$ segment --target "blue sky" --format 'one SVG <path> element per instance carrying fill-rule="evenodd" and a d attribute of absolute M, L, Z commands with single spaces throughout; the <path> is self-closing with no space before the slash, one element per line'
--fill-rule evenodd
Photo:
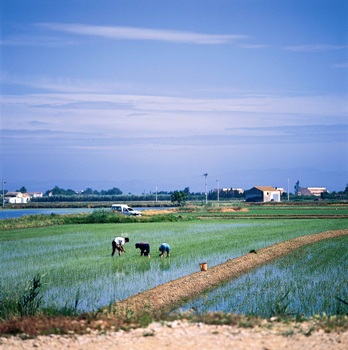
<path fill-rule="evenodd" d="M 1 65 L 0 176 L 10 191 L 25 185 L 29 191 L 45 191 L 56 186 L 81 190 L 89 187 L 100 190 L 118 187 L 125 193 L 136 193 L 177 190 L 187 187 L 196 192 L 205 192 L 204 173 L 208 173 L 208 190 L 225 187 L 251 188 L 256 185 L 267 185 L 287 188 L 289 178 L 290 192 L 298 179 L 301 186 L 325 186 L 331 191 L 343 190 L 348 182 L 348 2 L 344 0 L 174 0 L 3 0 L 1 4 Z"/>

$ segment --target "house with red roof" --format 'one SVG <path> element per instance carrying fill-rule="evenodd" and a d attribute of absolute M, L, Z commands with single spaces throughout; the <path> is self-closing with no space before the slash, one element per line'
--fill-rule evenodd
<path fill-rule="evenodd" d="M 281 190 L 274 188 L 270 186 L 256 186 L 248 190 L 244 191 L 245 199 L 246 197 L 246 202 L 280 202 L 281 194 Z"/>

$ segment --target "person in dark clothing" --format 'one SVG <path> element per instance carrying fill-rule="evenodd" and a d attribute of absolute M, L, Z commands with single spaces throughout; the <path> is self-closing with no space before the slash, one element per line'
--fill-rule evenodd
<path fill-rule="evenodd" d="M 141 253 L 140 254 L 141 256 L 145 255 L 143 256 L 148 256 L 150 259 L 150 247 L 149 243 L 145 242 L 139 242 L 141 243 L 136 243 L 135 246 L 136 249 L 140 249 Z"/>

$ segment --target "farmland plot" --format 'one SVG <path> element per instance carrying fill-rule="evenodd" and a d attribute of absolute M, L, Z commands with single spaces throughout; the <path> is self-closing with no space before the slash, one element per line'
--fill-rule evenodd
<path fill-rule="evenodd" d="M 263 317 L 268 317 L 279 314 L 284 315 L 303 315 L 307 316 L 324 314 L 329 315 L 344 314 L 348 311 L 347 306 L 338 299 L 348 301 L 348 237 L 344 236 L 303 247 L 284 257 L 270 264 L 260 267 L 225 284 L 183 305 L 180 310 L 194 310 L 198 313 L 202 313 L 220 311 L 248 315 L 257 315 Z"/>
<path fill-rule="evenodd" d="M 6 231 L 0 232 L 1 266 L 0 288 L 2 294 L 13 295 L 23 290 L 25 282 L 37 274 L 43 275 L 44 288 L 43 293 L 45 305 L 60 307 L 73 305 L 77 299 L 79 311 L 91 311 L 164 283 L 197 271 L 200 262 L 206 261 L 210 267 L 235 257 L 246 254 L 251 249 L 259 249 L 275 243 L 307 234 L 348 227 L 346 219 L 334 220 L 307 220 L 237 221 L 226 221 L 218 220 L 165 223 L 77 225 L 51 227 L 21 230 Z M 127 252 L 120 257 L 111 257 L 111 240 L 119 235 L 131 237 L 126 246 Z M 134 249 L 134 244 L 138 241 L 148 241 L 152 248 L 151 259 L 140 257 L 139 251 Z M 170 259 L 158 259 L 158 246 L 163 242 L 168 242 L 172 248 L 172 255 Z"/>

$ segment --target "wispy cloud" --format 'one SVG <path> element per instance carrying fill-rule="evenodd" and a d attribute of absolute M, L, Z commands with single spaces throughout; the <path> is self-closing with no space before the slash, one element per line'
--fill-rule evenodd
<path fill-rule="evenodd" d="M 101 38 L 120 40 L 147 40 L 196 44 L 223 44 L 249 38 L 245 35 L 231 34 L 205 34 L 193 32 L 179 31 L 174 30 L 152 29 L 135 27 L 113 26 L 101 26 L 77 24 L 53 23 L 37 23 L 37 26 L 51 30 L 63 32 L 78 35 L 103 37 Z"/>
<path fill-rule="evenodd" d="M 307 124 L 305 125 L 286 125 L 270 127 L 254 127 L 232 128 L 227 129 L 233 133 L 240 131 L 244 133 L 244 137 L 249 138 L 260 139 L 263 143 L 268 142 L 264 139 L 269 139 L 269 142 L 285 143 L 290 142 L 302 143 L 322 142 L 320 143 L 346 142 L 346 137 L 348 129 L 348 124 L 337 124 L 333 125 L 325 124 Z"/>
<path fill-rule="evenodd" d="M 238 45 L 238 47 L 246 49 L 263 49 L 271 47 L 269 46 L 271 45 L 263 44 L 241 44 L 243 45 Z"/>
<path fill-rule="evenodd" d="M 315 52 L 324 51 L 341 50 L 348 49 L 348 45 L 335 45 L 317 44 L 311 44 L 307 45 L 289 46 L 288 46 L 284 48 L 285 50 L 297 52 Z"/>
<path fill-rule="evenodd" d="M 333 65 L 332 67 L 335 68 L 348 68 L 348 62 L 344 63 L 338 63 Z"/>
<path fill-rule="evenodd" d="M 82 80 L 74 78 L 67 78 L 57 77 L 53 79 L 45 76 L 34 77 L 29 75 L 27 76 L 23 75 L 19 77 L 9 75 L 5 72 L 0 72 L 0 84 L 5 84 L 23 86 L 41 90 L 56 91 L 70 93 L 85 93 L 87 92 L 92 93 L 108 91 L 108 92 L 117 90 L 121 88 L 128 88 L 127 83 L 122 84 L 122 83 L 95 80 L 91 81 Z"/>
<path fill-rule="evenodd" d="M 132 113 L 149 113 L 147 112 L 168 113 L 191 112 L 195 113 L 206 112 L 227 113 L 238 112 L 249 113 L 288 114 L 324 116 L 331 115 L 342 116 L 348 113 L 346 101 L 347 96 L 342 95 L 332 96 L 319 95 L 317 96 L 275 96 L 269 95 L 257 97 L 253 97 L 209 98 L 210 99 L 184 97 L 153 95 L 121 94 L 77 93 L 72 94 L 52 93 L 40 93 L 42 94 L 12 95 L 2 95 L 2 102 L 4 106 L 30 106 L 30 108 L 48 108 L 54 110 L 62 109 L 99 110 L 105 110 L 126 109 Z"/>
<path fill-rule="evenodd" d="M 29 141 L 31 144 L 31 150 L 35 147 L 41 147 L 42 143 L 66 149 L 75 149 L 116 151 L 121 148 L 127 147 L 146 146 L 146 148 L 156 147 L 167 148 L 176 146 L 199 147 L 215 146 L 213 147 L 239 145 L 302 144 L 318 144 L 347 143 L 346 137 L 348 126 L 344 124 L 338 125 L 304 125 L 300 126 L 288 125 L 276 127 L 234 127 L 226 129 L 227 133 L 221 134 L 214 130 L 204 134 L 191 135 L 167 135 L 163 136 L 155 135 L 144 135 L 137 137 L 130 135 L 118 133 L 116 138 L 114 134 L 106 132 L 91 131 L 75 132 L 60 130 L 44 129 L 6 129 L 2 130 L 2 135 L 7 144 L 15 142 L 15 147 L 19 147 L 25 148 Z"/>
<path fill-rule="evenodd" d="M 0 46 L 27 46 L 48 47 L 59 47 L 76 45 L 79 43 L 75 40 L 67 40 L 62 38 L 49 36 L 27 35 L 15 35 L 17 36 L 12 36 L 5 38 L 0 39 Z"/>

